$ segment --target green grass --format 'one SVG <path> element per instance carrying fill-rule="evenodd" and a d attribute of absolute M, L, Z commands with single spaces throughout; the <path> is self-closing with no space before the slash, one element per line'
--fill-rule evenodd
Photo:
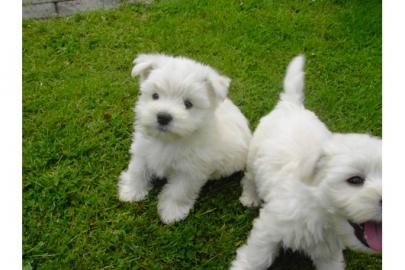
<path fill-rule="evenodd" d="M 187 56 L 211 65 L 233 79 L 229 95 L 246 115 L 254 129 L 260 118 L 271 110 L 278 98 L 286 65 L 297 53 L 304 52 L 307 57 L 306 105 L 315 112 L 334 132 L 367 132 L 381 137 L 381 3 L 376 1 L 268 1 L 184 0 L 180 1 L 163 1 L 148 5 L 125 5 L 115 10 L 93 12 L 72 17 L 41 20 L 28 20 L 23 22 L 23 262 L 28 269 L 227 269 L 235 255 L 235 251 L 246 239 L 257 210 L 243 208 L 237 200 L 241 192 L 239 175 L 207 184 L 192 212 L 186 220 L 170 226 L 163 225 L 157 216 L 156 200 L 161 184 L 144 201 L 132 204 L 117 201 L 116 178 L 127 164 L 134 115 L 132 109 L 138 95 L 138 82 L 130 77 L 131 63 L 137 53 L 144 52 L 160 52 Z M 347 270 L 381 269 L 381 256 L 362 254 L 346 251 Z M 286 252 L 282 255 L 271 269 L 313 269 L 310 261 L 297 253 Z"/>

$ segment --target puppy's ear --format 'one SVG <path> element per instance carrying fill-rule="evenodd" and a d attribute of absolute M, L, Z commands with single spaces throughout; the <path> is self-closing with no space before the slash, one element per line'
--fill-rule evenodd
<path fill-rule="evenodd" d="M 313 149 L 313 152 L 304 159 L 299 162 L 298 165 L 299 178 L 300 178 L 306 183 L 310 185 L 317 185 L 319 184 L 319 180 L 322 173 L 322 169 L 326 166 L 325 165 L 327 158 L 327 156 L 323 151 L 322 149 Z"/>
<path fill-rule="evenodd" d="M 145 80 L 149 76 L 152 71 L 158 67 L 164 57 L 163 55 L 153 54 L 141 54 L 137 56 L 133 62 L 134 66 L 132 70 L 131 75 L 132 77 L 139 76 L 141 77 L 141 80 Z"/>
<path fill-rule="evenodd" d="M 227 96 L 231 79 L 225 76 L 220 75 L 216 72 L 212 72 L 207 76 L 206 80 L 209 86 L 219 101 L 223 101 L 226 97 Z"/>
<path fill-rule="evenodd" d="M 310 180 L 311 178 L 314 184 L 319 184 L 319 181 L 323 178 L 319 176 L 322 174 L 322 169 L 325 168 L 327 161 L 328 157 L 326 153 L 322 152 L 320 152 L 318 157 L 316 159 L 312 170 Z"/>

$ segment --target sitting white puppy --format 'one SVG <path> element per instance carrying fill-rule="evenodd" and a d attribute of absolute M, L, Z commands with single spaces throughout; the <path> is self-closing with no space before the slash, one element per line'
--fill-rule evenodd
<path fill-rule="evenodd" d="M 240 201 L 246 206 L 257 206 L 263 201 L 259 216 L 254 222 L 246 244 L 238 249 L 236 260 L 232 263 L 231 270 L 266 269 L 270 266 L 282 247 L 302 251 L 311 257 L 317 270 L 342 270 L 345 266 L 342 252 L 345 247 L 363 251 L 381 251 L 382 194 L 381 177 L 382 172 L 381 147 L 381 139 L 363 134 L 335 134 L 330 132 L 314 113 L 305 109 L 303 105 L 304 71 L 304 56 L 297 56 L 289 65 L 284 82 L 284 89 L 279 102 L 272 112 L 261 119 L 250 144 L 246 174 L 242 181 L 243 191 Z"/>
<path fill-rule="evenodd" d="M 159 195 L 158 210 L 162 223 L 171 223 L 184 219 L 192 208 L 203 185 L 210 179 L 228 176 L 235 172 L 244 170 L 246 164 L 248 148 L 251 136 L 247 120 L 238 108 L 227 97 L 230 79 L 219 74 L 213 68 L 183 57 L 174 57 L 158 54 L 144 54 L 138 56 L 134 61 L 135 66 L 132 71 L 132 76 L 140 75 L 140 96 L 135 108 L 136 118 L 132 145 L 130 149 L 131 157 L 127 170 L 122 172 L 118 183 L 120 201 L 139 201 L 145 198 L 152 186 L 151 177 L 167 178 L 167 183 Z"/>

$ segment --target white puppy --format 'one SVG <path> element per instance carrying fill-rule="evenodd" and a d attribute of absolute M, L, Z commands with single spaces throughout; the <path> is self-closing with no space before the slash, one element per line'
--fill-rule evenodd
<path fill-rule="evenodd" d="M 184 219 L 192 208 L 203 185 L 210 179 L 228 176 L 235 172 L 244 170 L 247 158 L 248 146 L 251 138 L 251 134 L 247 120 L 238 108 L 227 97 L 230 79 L 219 74 L 213 68 L 183 57 L 174 57 L 158 54 L 141 54 L 134 61 L 133 76 L 141 75 L 140 90 L 141 94 L 135 107 L 136 119 L 132 145 L 130 149 L 131 157 L 127 170 L 122 172 L 118 183 L 120 201 L 139 201 L 145 198 L 151 188 L 151 177 L 167 178 L 167 183 L 159 195 L 158 210 L 162 222 L 171 223 Z"/>
<path fill-rule="evenodd" d="M 263 202 L 259 217 L 255 220 L 246 244 L 238 249 L 236 259 L 232 264 L 231 270 L 267 269 L 272 263 L 281 247 L 304 251 L 313 261 L 317 270 L 341 270 L 345 267 L 342 251 L 346 247 L 363 251 L 381 251 L 382 198 L 381 181 L 381 139 L 363 134 L 332 134 L 315 114 L 303 107 L 304 71 L 304 56 L 297 56 L 289 65 L 284 82 L 284 89 L 279 102 L 273 111 L 261 119 L 252 139 L 249 149 L 247 171 L 242 181 L 243 191 L 240 201 L 246 206 L 256 206 Z"/>

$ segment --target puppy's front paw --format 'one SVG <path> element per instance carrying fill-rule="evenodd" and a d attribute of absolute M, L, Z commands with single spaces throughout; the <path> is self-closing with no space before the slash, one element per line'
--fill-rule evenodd
<path fill-rule="evenodd" d="M 148 193 L 148 188 L 144 186 L 138 184 L 136 184 L 140 182 L 135 180 L 130 179 L 130 175 L 126 172 L 123 172 L 120 177 L 118 185 L 119 189 L 119 200 L 125 202 L 127 202 L 140 201 L 144 199 Z"/>
<path fill-rule="evenodd" d="M 159 209 L 158 210 L 161 221 L 166 224 L 171 224 L 184 219 L 187 217 L 192 207 L 192 205 L 182 205 L 178 204 L 175 202 L 165 202 L 165 204 L 163 205 L 159 205 Z"/>
<path fill-rule="evenodd" d="M 259 207 L 261 203 L 260 199 L 256 196 L 251 196 L 245 193 L 243 193 L 239 200 L 243 206 L 248 207 Z"/>
<path fill-rule="evenodd" d="M 146 190 L 134 190 L 130 187 L 126 186 L 120 186 L 119 191 L 119 200 L 125 202 L 133 202 L 140 201 L 144 199 L 148 193 Z"/>

